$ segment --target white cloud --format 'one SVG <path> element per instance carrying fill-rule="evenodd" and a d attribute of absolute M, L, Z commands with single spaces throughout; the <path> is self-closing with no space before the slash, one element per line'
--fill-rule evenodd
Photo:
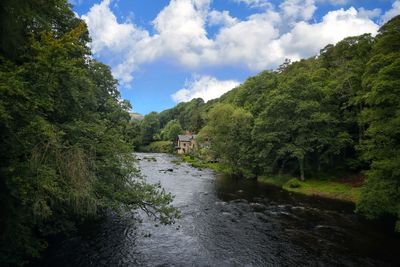
<path fill-rule="evenodd" d="M 270 15 L 250 17 L 248 20 L 242 21 L 232 26 L 222 28 L 216 37 L 213 43 L 212 51 L 216 56 L 204 59 L 212 64 L 227 64 L 243 65 L 251 69 L 258 70 L 262 69 L 275 63 L 276 54 L 273 48 L 271 49 L 270 44 L 274 39 L 279 37 L 279 30 L 274 27 L 275 19 L 277 19 L 272 12 L 269 12 Z"/>
<path fill-rule="evenodd" d="M 212 41 L 207 38 L 207 32 L 205 28 L 205 22 L 208 12 L 210 1 L 202 0 L 171 0 L 168 6 L 161 11 L 153 22 L 155 28 L 158 34 L 154 36 L 153 42 L 148 44 L 147 48 L 151 48 L 151 45 L 156 45 L 158 49 L 162 49 L 163 55 L 172 56 L 180 61 L 181 64 L 191 67 L 199 65 L 199 55 L 203 49 L 212 45 Z M 146 50 L 143 51 L 146 55 Z"/>
<path fill-rule="evenodd" d="M 114 67 L 112 72 L 115 77 L 115 78 L 119 80 L 121 84 L 125 85 L 129 85 L 129 83 L 131 83 L 133 79 L 133 72 L 137 67 L 134 60 L 134 57 L 128 57 L 128 59 L 120 63 Z"/>
<path fill-rule="evenodd" d="M 386 12 L 385 13 L 382 17 L 383 22 L 387 22 L 388 21 L 392 18 L 398 15 L 400 15 L 400 1 L 398 0 L 392 4 L 392 8 Z"/>
<path fill-rule="evenodd" d="M 244 65 L 251 69 L 258 70 L 277 67 L 286 58 L 297 60 L 317 54 L 319 50 L 328 44 L 334 44 L 346 37 L 369 33 L 376 34 L 379 26 L 367 18 L 360 17 L 357 11 L 353 7 L 347 10 L 341 9 L 327 13 L 319 23 L 313 23 L 302 21 L 293 24 L 292 28 L 288 32 L 281 34 L 278 29 L 278 25 L 282 22 L 280 16 L 276 12 L 270 11 L 266 13 L 254 15 L 230 27 L 223 27 L 215 38 L 213 48 L 218 58 L 222 59 L 225 64 L 239 64 Z M 221 62 L 215 63 L 209 60 L 208 64 L 221 64 Z"/>
<path fill-rule="evenodd" d="M 225 11 L 227 10 L 221 12 L 216 10 L 212 10 L 208 15 L 208 25 L 211 26 L 231 26 L 237 23 L 238 21 L 238 19 L 230 16 L 229 11 Z"/>
<path fill-rule="evenodd" d="M 239 3 L 243 3 L 247 5 L 252 8 L 261 8 L 270 7 L 272 6 L 269 2 L 268 0 L 233 0 L 234 2 Z"/>
<path fill-rule="evenodd" d="M 382 11 L 380 10 L 382 9 L 377 8 L 370 10 L 366 9 L 362 7 L 358 9 L 358 13 L 359 17 L 363 18 L 372 19 L 380 16 Z"/>
<path fill-rule="evenodd" d="M 186 82 L 184 87 L 172 95 L 172 99 L 176 102 L 186 102 L 192 99 L 197 98 L 201 98 L 205 101 L 211 100 L 219 97 L 225 93 L 236 87 L 241 83 L 235 80 L 219 80 L 214 77 L 208 76 L 197 76 L 192 80 Z"/>
<path fill-rule="evenodd" d="M 350 1 L 348 0 L 317 0 L 317 2 L 321 2 L 322 3 L 326 2 L 332 5 L 344 5 L 348 3 Z"/>
<path fill-rule="evenodd" d="M 105 49 L 111 50 L 113 52 L 118 52 L 123 51 L 132 44 L 144 39 L 148 37 L 148 33 L 146 31 L 138 29 L 136 26 L 130 23 L 118 23 L 116 17 L 109 8 L 110 0 L 104 0 L 102 3 L 94 5 L 87 14 L 82 16 L 82 19 L 85 20 L 89 28 L 92 40 L 91 47 L 93 52 L 97 53 Z"/>
<path fill-rule="evenodd" d="M 370 10 L 350 8 L 346 10 L 340 9 L 327 13 L 319 23 L 311 20 L 316 8 L 313 0 L 286 0 L 277 8 L 268 8 L 252 15 L 242 20 L 232 17 L 228 11 L 210 10 L 210 0 L 171 0 L 167 6 L 161 11 L 153 21 L 154 34 L 150 34 L 147 30 L 141 29 L 131 22 L 119 23 L 110 8 L 110 0 L 105 0 L 100 4 L 94 5 L 87 14 L 81 17 L 87 22 L 92 39 L 91 47 L 94 53 L 100 55 L 106 55 L 109 59 L 115 76 L 123 85 L 131 82 L 133 78 L 133 72 L 143 64 L 165 59 L 172 64 L 176 64 L 191 70 L 212 66 L 235 66 L 254 70 L 273 69 L 283 62 L 286 57 L 295 60 L 317 54 L 320 49 L 330 43 L 335 43 L 346 37 L 368 33 L 376 34 L 379 26 L 370 19 L 376 16 L 379 10 Z M 206 25 L 218 25 L 219 29 L 213 37 L 208 36 Z M 251 5 L 260 4 L 267 1 L 244 1 Z M 400 7 L 400 0 L 393 3 L 393 10 Z M 394 11 L 390 11 L 384 15 L 389 17 Z"/>
<path fill-rule="evenodd" d="M 359 17 L 356 9 L 351 8 L 347 10 L 341 9 L 329 12 L 325 15 L 320 23 L 313 23 L 313 24 L 302 22 L 297 23 L 291 31 L 280 37 L 277 41 L 279 47 L 285 51 L 285 55 L 289 58 L 294 59 L 298 59 L 311 56 L 315 54 L 327 44 L 334 44 L 346 37 L 360 35 L 364 33 L 369 33 L 376 34 L 379 26 L 370 20 Z"/>
<path fill-rule="evenodd" d="M 314 0 L 285 0 L 280 6 L 281 9 L 285 18 L 288 18 L 292 20 L 310 20 L 312 17 L 316 9 L 315 2 Z"/>
<path fill-rule="evenodd" d="M 109 8 L 110 0 L 104 0 L 102 3 L 94 5 L 87 14 L 81 17 L 87 24 L 92 40 L 90 45 L 94 54 L 101 54 L 104 52 L 110 53 L 114 56 L 124 57 L 128 56 L 129 58 L 121 63 L 119 63 L 117 67 L 113 68 L 113 74 L 122 84 L 126 84 L 132 81 L 132 70 L 135 65 L 135 57 L 128 52 L 135 49 L 140 43 L 147 42 L 145 41 L 150 38 L 148 32 L 140 29 L 131 23 L 118 23 L 116 17 Z"/>

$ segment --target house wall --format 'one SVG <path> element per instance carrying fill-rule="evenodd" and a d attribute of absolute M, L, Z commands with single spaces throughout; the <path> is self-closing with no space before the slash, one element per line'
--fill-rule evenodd
<path fill-rule="evenodd" d="M 182 141 L 178 141 L 178 147 L 179 147 L 177 151 L 179 155 L 180 154 L 184 154 L 190 152 L 195 146 L 194 142 L 188 142 Z"/>

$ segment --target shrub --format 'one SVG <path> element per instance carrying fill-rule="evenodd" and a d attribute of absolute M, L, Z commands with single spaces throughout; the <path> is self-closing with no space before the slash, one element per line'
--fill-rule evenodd
<path fill-rule="evenodd" d="M 287 187 L 292 188 L 297 188 L 301 187 L 301 182 L 296 178 L 289 180 L 286 184 Z"/>

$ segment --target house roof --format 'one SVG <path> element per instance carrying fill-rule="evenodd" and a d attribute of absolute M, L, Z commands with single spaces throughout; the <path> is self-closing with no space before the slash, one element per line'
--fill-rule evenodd
<path fill-rule="evenodd" d="M 178 135 L 178 140 L 184 142 L 190 142 L 197 136 L 195 135 Z"/>

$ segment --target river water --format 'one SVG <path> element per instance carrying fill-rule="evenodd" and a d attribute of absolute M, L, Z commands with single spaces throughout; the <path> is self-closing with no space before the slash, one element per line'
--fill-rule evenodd
<path fill-rule="evenodd" d="M 210 170 L 199 170 L 185 163 L 178 164 L 174 155 L 151 153 L 138 153 L 138 165 L 146 179 L 152 183 L 160 182 L 165 189 L 176 196 L 173 203 L 182 213 L 182 217 L 173 225 L 160 225 L 142 214 L 128 214 L 122 220 L 112 215 L 96 230 L 96 234 L 70 239 L 51 251 L 44 265 L 70 266 L 306 266 L 400 266 L 400 240 L 379 230 L 352 213 L 353 207 L 348 204 L 290 194 L 274 187 L 266 186 L 253 181 L 232 178 L 218 175 Z M 142 223 L 137 223 L 137 217 L 142 218 Z M 174 171 L 161 171 L 172 168 Z"/>

